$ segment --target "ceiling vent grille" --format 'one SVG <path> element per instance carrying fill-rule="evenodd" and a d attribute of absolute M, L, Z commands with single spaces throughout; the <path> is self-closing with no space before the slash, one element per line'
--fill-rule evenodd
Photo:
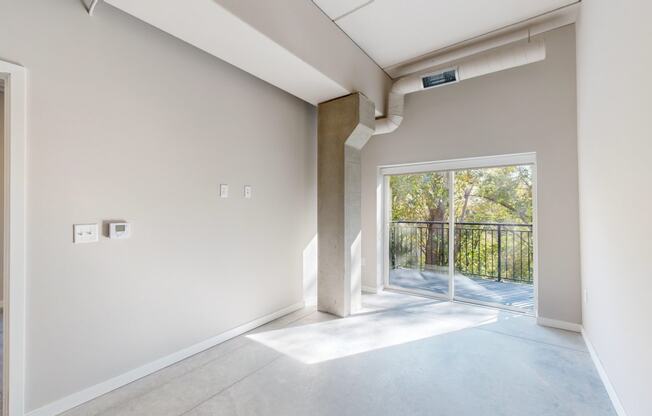
<path fill-rule="evenodd" d="M 435 87 L 459 81 L 457 69 L 450 69 L 438 73 L 424 76 L 421 79 L 423 88 L 426 89 Z"/>

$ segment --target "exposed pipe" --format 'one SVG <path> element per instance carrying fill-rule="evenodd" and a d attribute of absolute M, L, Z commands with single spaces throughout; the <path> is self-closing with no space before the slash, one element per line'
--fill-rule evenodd
<path fill-rule="evenodd" d="M 483 52 L 511 44 L 521 40 L 528 39 L 529 33 L 528 29 L 523 29 L 475 43 L 465 47 L 440 54 L 433 57 L 424 58 L 417 61 L 386 69 L 391 77 L 399 77 L 421 72 L 425 70 L 458 61 Z"/>
<path fill-rule="evenodd" d="M 456 78 L 453 82 L 461 81 L 544 60 L 547 55 L 544 40 L 536 40 L 525 43 L 520 43 L 505 47 L 498 48 L 473 56 L 462 62 L 457 67 L 452 69 L 456 71 Z M 403 120 L 404 114 L 404 99 L 407 94 L 433 88 L 437 86 L 427 86 L 424 82 L 424 78 L 441 73 L 447 70 L 439 70 L 406 76 L 396 81 L 391 88 L 388 98 L 387 116 L 376 119 L 374 135 L 391 133 L 397 129 Z"/>
<path fill-rule="evenodd" d="M 510 44 L 522 40 L 529 39 L 535 36 L 576 22 L 579 6 L 578 2 L 542 15 L 454 45 L 446 48 L 423 55 L 410 61 L 384 68 L 391 78 L 399 78 L 436 67 L 445 65 L 485 51 Z"/>

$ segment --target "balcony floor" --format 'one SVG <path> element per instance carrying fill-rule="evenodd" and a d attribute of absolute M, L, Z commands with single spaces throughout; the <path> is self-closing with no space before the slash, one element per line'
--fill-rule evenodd
<path fill-rule="evenodd" d="M 514 307 L 529 311 L 534 311 L 534 286 L 530 284 L 507 282 L 498 282 L 494 280 L 466 276 L 458 274 L 455 278 L 455 287 L 456 297 Z M 446 294 L 448 290 L 448 275 L 428 270 L 398 268 L 390 271 L 389 278 L 391 286 L 407 289 L 414 289 L 442 294 Z"/>

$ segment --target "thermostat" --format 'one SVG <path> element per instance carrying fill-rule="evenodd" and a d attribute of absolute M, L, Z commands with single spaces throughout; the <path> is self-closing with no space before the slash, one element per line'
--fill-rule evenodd
<path fill-rule="evenodd" d="M 109 223 L 109 238 L 114 239 L 124 239 L 129 238 L 130 234 L 130 228 L 131 228 L 129 223 Z"/>

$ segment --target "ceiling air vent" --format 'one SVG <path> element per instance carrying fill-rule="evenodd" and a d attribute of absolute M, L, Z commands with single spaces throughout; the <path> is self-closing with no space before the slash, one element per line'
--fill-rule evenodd
<path fill-rule="evenodd" d="M 432 88 L 438 86 L 456 82 L 459 80 L 458 75 L 457 68 L 442 71 L 434 74 L 428 75 L 422 77 L 422 84 L 424 89 Z"/>

